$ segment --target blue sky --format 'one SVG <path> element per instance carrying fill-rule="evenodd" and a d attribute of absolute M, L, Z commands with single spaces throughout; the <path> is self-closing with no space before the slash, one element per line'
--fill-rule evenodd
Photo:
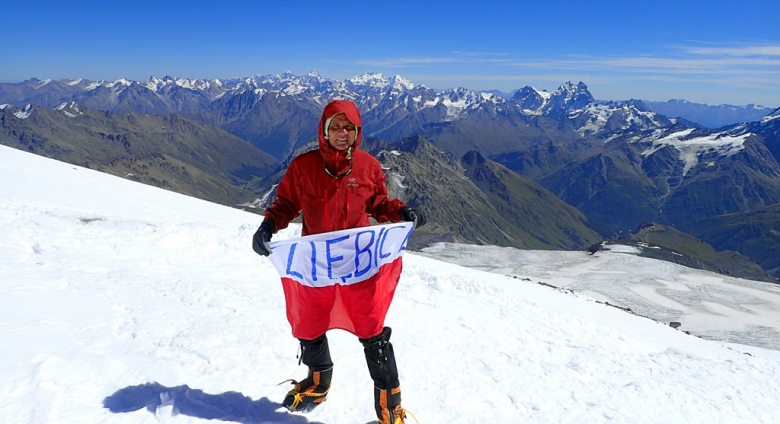
<path fill-rule="evenodd" d="M 239 1 L 209 2 L 170 0 L 162 2 L 120 1 L 0 1 L 4 37 L 0 44 L 0 82 L 18 82 L 30 78 L 113 80 L 120 78 L 145 81 L 152 75 L 192 78 L 228 78 L 290 71 L 300 75 L 316 69 L 323 77 L 344 79 L 370 71 L 402 76 L 416 83 L 439 89 L 461 87 L 477 90 L 498 89 L 506 92 L 528 85 L 552 91 L 565 81 L 584 82 L 598 100 L 621 100 L 632 98 L 661 101 L 675 98 L 710 104 L 759 104 L 769 107 L 780 107 L 780 1 L 635 1 L 476 1 L 454 0 L 439 3 L 401 0 L 390 2 L 349 1 L 329 2 L 299 1 Z"/>

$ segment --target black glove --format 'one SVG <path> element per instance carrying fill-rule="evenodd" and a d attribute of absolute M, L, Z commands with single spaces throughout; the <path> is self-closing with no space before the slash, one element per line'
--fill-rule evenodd
<path fill-rule="evenodd" d="M 272 252 L 268 244 L 275 230 L 275 225 L 273 221 L 269 219 L 263 221 L 253 237 L 253 250 L 258 254 L 264 256 L 269 256 Z"/>
<path fill-rule="evenodd" d="M 426 216 L 420 208 L 414 208 L 407 206 L 402 206 L 400 209 L 400 215 L 402 220 L 409 222 L 414 222 L 414 228 L 416 229 L 424 225 L 427 221 Z"/>

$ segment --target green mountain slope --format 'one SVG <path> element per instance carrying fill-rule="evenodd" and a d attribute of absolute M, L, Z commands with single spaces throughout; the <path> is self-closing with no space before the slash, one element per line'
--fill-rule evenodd
<path fill-rule="evenodd" d="M 717 249 L 729 249 L 737 251 L 759 264 L 771 275 L 776 279 L 780 279 L 780 204 L 774 205 L 746 212 L 723 215 L 699 221 L 684 227 L 685 230 L 707 242 Z"/>
<path fill-rule="evenodd" d="M 694 268 L 707 270 L 736 277 L 759 281 L 776 282 L 774 278 L 767 274 L 761 266 L 746 256 L 733 251 L 717 251 L 709 244 L 691 235 L 671 227 L 655 223 L 645 223 L 635 231 L 622 235 L 618 240 L 619 242 L 634 245 L 642 249 L 642 256 L 665 260 Z"/>
<path fill-rule="evenodd" d="M 456 241 L 533 249 L 576 249 L 583 248 L 601 239 L 597 232 L 589 228 L 585 216 L 530 179 L 507 169 L 475 152 L 468 153 L 461 159 L 449 155 L 421 137 L 411 137 L 396 143 L 367 139 L 365 149 L 378 156 L 386 169 L 389 192 L 410 204 L 422 206 L 429 216 L 429 224 L 421 230 L 432 235 L 446 236 Z"/>
<path fill-rule="evenodd" d="M 278 162 L 274 158 L 223 130 L 176 115 L 160 116 L 139 115 L 131 113 L 120 114 L 98 111 L 89 111 L 72 104 L 58 111 L 36 106 L 23 111 L 10 107 L 0 110 L 0 143 L 45 156 L 219 203 L 233 205 L 251 200 L 253 194 L 241 188 L 250 180 L 266 176 Z"/>

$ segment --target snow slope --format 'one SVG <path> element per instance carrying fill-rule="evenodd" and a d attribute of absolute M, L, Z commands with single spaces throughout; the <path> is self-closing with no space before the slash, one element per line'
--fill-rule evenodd
<path fill-rule="evenodd" d="M 636 313 L 665 323 L 678 322 L 682 325 L 679 329 L 704 338 L 780 350 L 780 284 L 747 280 L 689 268 L 674 263 L 639 257 L 637 248 L 610 244 L 607 249 L 592 256 L 582 251 L 545 251 L 523 250 L 507 247 L 466 245 L 450 243 L 441 243 L 424 250 L 423 255 L 453 263 L 499 274 L 533 279 L 533 281 L 567 289 L 577 295 L 586 296 L 631 310 Z"/>
<path fill-rule="evenodd" d="M 290 336 L 280 284 L 268 260 L 252 253 L 250 239 L 261 217 L 0 146 L 0 321 L 0 423 L 180 423 L 224 421 L 246 423 L 365 423 L 374 421 L 371 384 L 359 342 L 341 330 L 329 334 L 335 366 L 332 392 L 324 405 L 306 416 L 288 414 L 278 405 L 290 385 L 275 385 L 288 378 L 302 378 L 306 371 L 296 361 L 297 342 Z M 776 422 L 780 406 L 780 352 L 702 340 L 653 321 L 532 283 L 408 254 L 396 297 L 388 316 L 401 375 L 405 406 L 423 423 L 602 423 Z M 294 237 L 300 227 L 292 227 L 276 237 Z"/>

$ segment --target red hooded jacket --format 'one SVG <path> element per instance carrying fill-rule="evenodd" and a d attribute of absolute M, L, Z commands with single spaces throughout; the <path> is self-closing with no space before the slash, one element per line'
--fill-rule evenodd
<path fill-rule="evenodd" d="M 401 221 L 400 208 L 405 204 L 398 199 L 388 199 L 384 173 L 378 160 L 369 154 L 358 149 L 362 133 L 362 122 L 358 108 L 354 103 L 337 99 L 325 107 L 318 127 L 319 149 L 304 153 L 294 158 L 277 188 L 277 199 L 265 213 L 265 218 L 273 220 L 276 231 L 287 227 L 290 222 L 302 213 L 303 217 L 302 236 L 370 225 L 369 216 L 381 223 Z M 356 139 L 352 147 L 351 158 L 348 150 L 340 151 L 333 148 L 325 138 L 325 121 L 339 113 L 344 113 L 349 121 L 357 127 Z M 324 169 L 326 161 L 328 169 L 333 176 Z"/>

